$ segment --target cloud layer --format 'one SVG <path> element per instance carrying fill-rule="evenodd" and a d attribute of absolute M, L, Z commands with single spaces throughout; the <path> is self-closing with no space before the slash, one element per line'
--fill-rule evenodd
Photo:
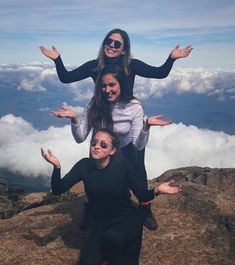
<path fill-rule="evenodd" d="M 174 68 L 167 78 L 159 80 L 136 77 L 134 92 L 139 99 L 145 99 L 159 97 L 169 92 L 175 92 L 181 94 L 191 92 L 199 94 L 205 94 L 217 97 L 218 100 L 234 99 L 235 95 L 235 68 L 231 69 L 187 68 Z M 22 90 L 30 92 L 46 92 L 44 91 L 60 88 L 66 88 L 74 95 L 74 99 L 81 102 L 89 100 L 93 94 L 94 90 L 94 85 L 90 78 L 83 81 L 65 85 L 59 82 L 55 69 L 47 64 L 35 63 L 34 64 L 16 65 L 0 65 L 0 77 L 2 81 L 1 86 L 4 87 L 15 86 L 18 90 Z"/>
<path fill-rule="evenodd" d="M 37 130 L 20 117 L 9 114 L 4 116 L 0 120 L 0 143 L 1 151 L 0 155 L 1 167 L 6 168 L 13 172 L 19 172 L 26 176 L 32 177 L 41 176 L 50 176 L 52 171 L 52 166 L 42 159 L 40 152 L 40 148 L 50 148 L 58 157 L 61 161 L 63 174 L 67 172 L 76 161 L 88 155 L 88 140 L 82 144 L 76 144 L 73 138 L 70 130 L 70 126 L 66 126 L 59 128 L 51 127 L 46 130 Z M 201 130 L 194 126 L 186 126 L 183 124 L 174 124 L 161 128 L 157 127 L 151 128 L 151 135 L 146 150 L 146 166 L 149 178 L 157 177 L 166 170 L 183 166 L 198 166 L 221 167 L 235 167 L 235 136 L 230 136 L 221 132 L 215 132 L 207 130 Z"/>

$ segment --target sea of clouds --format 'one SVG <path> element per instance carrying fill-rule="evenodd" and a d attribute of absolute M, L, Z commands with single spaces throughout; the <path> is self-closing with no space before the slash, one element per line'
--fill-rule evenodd
<path fill-rule="evenodd" d="M 136 77 L 134 93 L 140 100 L 149 98 L 160 97 L 164 94 L 173 91 L 179 94 L 190 92 L 201 94 L 206 94 L 210 96 L 215 95 L 218 100 L 235 99 L 235 69 L 205 68 L 174 68 L 168 77 L 163 79 L 151 79 Z M 83 81 L 65 85 L 60 83 L 57 76 L 55 68 L 50 64 L 43 64 L 39 62 L 28 64 L 22 64 L 0 65 L 0 74 L 1 86 L 7 87 L 16 86 L 17 90 L 22 90 L 30 92 L 46 92 L 47 90 L 64 87 L 73 93 L 75 100 L 80 101 L 89 100 L 93 94 L 94 90 L 94 85 L 90 78 Z"/>
<path fill-rule="evenodd" d="M 12 114 L 10 108 L 8 113 L 5 109 L 0 119 L 0 167 L 8 169 L 13 172 L 19 172 L 24 175 L 34 177 L 51 175 L 52 166 L 43 160 L 40 153 L 40 148 L 50 148 L 61 160 L 63 174 L 69 170 L 76 161 L 88 155 L 89 138 L 82 144 L 76 144 L 72 136 L 69 124 L 62 127 L 51 127 L 41 130 L 33 126 L 20 115 Z M 182 123 L 161 127 L 152 127 L 150 137 L 146 150 L 146 165 L 149 178 L 154 178 L 169 169 L 187 166 L 230 167 L 235 167 L 235 135 L 229 135 L 222 132 L 217 132 L 186 125 Z M 178 94 L 183 94 L 189 92 L 216 97 L 218 101 L 235 100 L 235 69 L 205 69 L 201 68 L 193 69 L 186 69 L 174 68 L 166 79 L 158 80 L 137 77 L 134 90 L 136 96 L 141 100 L 145 100 L 160 97 L 166 93 L 173 91 Z M 92 97 L 94 90 L 93 82 L 89 79 L 83 81 L 65 85 L 59 82 L 54 66 L 36 62 L 29 64 L 22 64 L 0 65 L 0 88 L 5 94 L 9 91 L 13 96 L 16 91 L 29 94 L 44 95 L 50 92 L 51 100 L 59 96 L 57 91 L 66 91 L 72 95 L 73 102 L 66 102 L 70 105 L 74 105 L 80 113 L 79 103 L 86 102 Z M 48 112 L 51 106 L 42 104 L 38 110 Z"/>
<path fill-rule="evenodd" d="M 70 126 L 68 125 L 58 128 L 54 127 L 50 127 L 46 130 L 38 130 L 34 128 L 26 121 L 11 114 L 3 116 L 0 120 L 0 141 L 1 151 L 0 156 L 1 166 L 15 172 L 19 172 L 24 175 L 30 177 L 45 176 L 50 177 L 52 170 L 52 166 L 41 157 L 40 148 L 51 149 L 61 161 L 62 167 L 62 174 L 64 174 L 72 167 L 75 162 L 84 157 L 88 157 L 89 143 L 88 138 L 83 144 L 76 144 L 72 136 Z M 148 173 L 149 179 L 156 177 L 169 169 L 185 166 L 231 167 L 235 167 L 235 135 L 231 136 L 221 132 L 199 129 L 194 126 L 186 126 L 181 123 L 162 127 L 157 127 L 151 128 L 150 138 L 146 150 L 146 166 Z"/>

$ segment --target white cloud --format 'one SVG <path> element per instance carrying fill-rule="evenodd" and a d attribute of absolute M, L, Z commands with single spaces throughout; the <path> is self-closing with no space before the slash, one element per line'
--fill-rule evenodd
<path fill-rule="evenodd" d="M 19 90 L 22 90 L 30 92 L 45 92 L 48 86 L 52 87 L 55 86 L 61 85 L 56 74 L 55 68 L 47 64 L 43 64 L 35 62 L 27 64 L 17 64 L 1 65 L 0 70 L 1 85 L 9 89 L 9 87 L 15 87 Z"/>
<path fill-rule="evenodd" d="M 44 107 L 37 109 L 41 112 L 49 112 L 50 110 L 50 108 L 48 107 Z"/>
<path fill-rule="evenodd" d="M 94 93 L 94 82 L 90 80 L 92 79 L 89 79 L 74 83 L 68 85 L 68 89 L 74 94 L 74 99 L 77 101 L 87 101 L 91 99 Z"/>
<path fill-rule="evenodd" d="M 234 91 L 235 75 L 234 76 L 235 69 L 214 69 L 198 68 L 194 69 L 186 68 L 174 68 L 171 72 L 167 78 L 159 80 L 153 79 L 144 79 L 140 77 L 136 77 L 135 87 L 134 91 L 136 96 L 140 99 L 144 99 L 153 97 L 157 97 L 161 96 L 166 93 L 173 91 L 180 94 L 182 93 L 191 92 L 199 94 L 203 94 L 212 95 L 218 96 L 218 99 L 224 96 L 225 100 L 228 93 L 231 99 L 231 95 Z"/>
<path fill-rule="evenodd" d="M 74 163 L 83 157 L 87 156 L 88 152 L 88 147 L 87 143 L 77 145 L 73 138 L 70 130 L 70 126 L 66 126 L 62 128 L 51 127 L 46 130 L 39 131 L 35 129 L 28 123 L 20 117 L 16 117 L 12 114 L 8 114 L 0 119 L 0 132 L 1 130 L 0 141 L 1 151 L 0 155 L 1 167 L 7 168 L 13 172 L 19 172 L 26 176 L 36 177 L 40 175 L 49 176 L 52 171 L 52 166 L 45 162 L 41 156 L 40 151 L 41 146 L 45 149 L 49 148 L 61 159 L 63 167 L 63 172 L 67 172 L 71 168 Z"/>
<path fill-rule="evenodd" d="M 221 132 L 216 132 L 198 128 L 194 126 L 187 126 L 181 123 L 179 124 L 174 124 L 164 127 L 157 127 L 151 128 L 150 138 L 146 150 L 146 162 L 149 175 L 150 178 L 155 177 L 169 169 L 188 166 L 199 166 L 216 168 L 235 167 L 235 135 L 231 136 Z"/>
<path fill-rule="evenodd" d="M 158 127 L 151 128 L 151 132 L 149 142 L 146 149 L 146 167 L 148 172 L 149 178 L 157 177 L 166 170 L 183 166 L 198 166 L 221 167 L 235 167 L 235 135 L 230 136 L 222 132 L 216 132 L 200 129 L 194 126 L 186 126 L 180 123 L 160 128 Z M 14 172 L 18 171 L 27 176 L 34 177 L 40 175 L 50 176 L 52 171 L 52 166 L 42 159 L 40 152 L 40 148 L 50 148 L 58 157 L 61 161 L 63 174 L 67 172 L 73 165 L 78 160 L 88 155 L 88 140 L 82 144 L 76 144 L 72 136 L 69 125 L 62 128 L 51 127 L 46 130 L 39 131 L 35 129 L 28 123 L 20 117 L 16 117 L 10 114 L 0 118 L 0 141 L 1 151 L 0 155 L 1 167 L 5 167 Z"/>
<path fill-rule="evenodd" d="M 41 79 L 39 78 L 34 77 L 33 79 L 29 80 L 25 79 L 21 80 L 19 86 L 16 88 L 19 90 L 25 90 L 30 92 L 35 91 L 39 92 L 42 91 L 40 92 L 46 91 L 46 88 L 42 87 L 40 83 L 41 83 Z"/>
<path fill-rule="evenodd" d="M 167 78 L 161 79 L 154 79 L 144 78 L 137 76 L 135 82 L 134 94 L 140 99 L 146 99 L 154 97 L 159 97 L 169 92 L 184 93 L 191 92 L 199 94 L 204 94 L 216 96 L 219 100 L 228 98 L 232 99 L 235 94 L 235 68 L 228 69 L 212 68 L 176 68 L 174 66 Z M 46 64 L 41 64 L 31 63 L 33 64 L 15 65 L 0 65 L 0 76 L 2 80 L 2 85 L 8 86 L 15 83 L 18 89 L 30 92 L 35 91 L 42 92 L 63 86 L 69 90 L 74 95 L 74 99 L 79 102 L 88 101 L 93 96 L 94 90 L 94 84 L 91 78 L 82 81 L 69 84 L 62 84 L 58 79 L 55 68 L 53 66 Z M 67 70 L 74 68 L 68 65 Z"/>

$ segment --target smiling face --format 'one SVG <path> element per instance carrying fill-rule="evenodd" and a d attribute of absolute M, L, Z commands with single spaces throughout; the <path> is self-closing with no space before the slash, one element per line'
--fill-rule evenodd
<path fill-rule="evenodd" d="M 114 155 L 116 151 L 116 149 L 117 148 L 113 147 L 111 136 L 108 133 L 100 131 L 98 132 L 97 132 L 93 138 L 92 138 L 90 146 L 90 152 L 91 156 L 96 162 L 99 166 L 103 168 L 104 167 L 108 164 L 110 160 L 110 156 Z"/>
<path fill-rule="evenodd" d="M 104 47 L 103 47 L 105 55 L 110 58 L 114 58 L 124 54 L 125 53 L 124 48 L 124 41 L 120 34 L 118 33 L 113 33 L 108 37 L 104 43 Z"/>
<path fill-rule="evenodd" d="M 116 102 L 119 98 L 121 93 L 121 89 L 120 84 L 116 78 L 111 74 L 107 74 L 102 77 L 102 92 L 103 92 L 106 99 L 110 102 Z"/>

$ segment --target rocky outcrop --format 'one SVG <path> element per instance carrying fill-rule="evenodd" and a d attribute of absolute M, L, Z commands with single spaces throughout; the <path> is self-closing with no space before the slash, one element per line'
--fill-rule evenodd
<path fill-rule="evenodd" d="M 24 191 L 22 188 L 18 187 L 9 187 L 7 181 L 3 179 L 0 179 L 0 219 L 7 219 L 11 217 L 17 213 L 20 212 L 20 208 L 19 203 L 21 198 L 24 193 Z"/>
<path fill-rule="evenodd" d="M 143 242 L 141 253 L 141 265 L 233 265 L 235 260 L 235 199 L 234 195 L 235 189 L 235 169 L 216 169 L 192 167 L 167 171 L 157 179 L 151 181 L 150 185 L 157 184 L 173 178 L 183 185 L 183 191 L 176 195 L 160 195 L 152 203 L 153 210 L 157 217 L 159 228 L 155 231 L 150 231 L 144 228 Z M 79 253 L 87 235 L 87 231 L 81 231 L 78 226 L 81 216 L 85 195 L 70 201 L 58 202 L 29 209 L 21 212 L 9 219 L 0 220 L 0 234 L 1 238 L 0 253 L 0 264 L 7 265 L 42 265 L 65 265 L 76 264 L 79 257 Z"/>
<path fill-rule="evenodd" d="M 158 178 L 157 179 L 158 182 L 165 181 L 167 181 L 171 179 L 180 180 L 185 180 L 192 183 L 196 183 L 206 185 L 211 187 L 215 189 L 216 191 L 220 193 L 225 193 L 234 196 L 235 186 L 235 169 L 233 168 L 216 168 L 212 169 L 207 167 L 201 168 L 203 167 L 184 167 L 186 168 L 181 168 L 170 170 L 167 171 Z"/>

